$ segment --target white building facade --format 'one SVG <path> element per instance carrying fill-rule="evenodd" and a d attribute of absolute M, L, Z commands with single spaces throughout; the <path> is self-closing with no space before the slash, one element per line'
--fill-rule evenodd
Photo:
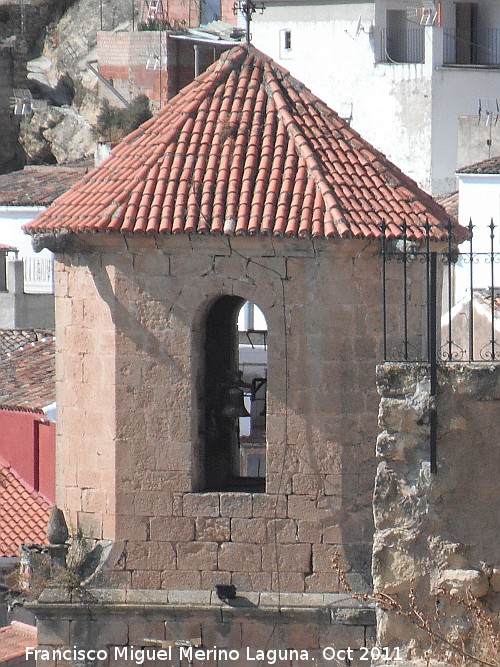
<path fill-rule="evenodd" d="M 353 127 L 371 142 L 431 194 L 442 194 L 456 189 L 458 117 L 477 114 L 481 103 L 482 114 L 496 108 L 496 96 L 500 96 L 500 4 L 493 0 L 481 0 L 477 3 L 446 1 L 375 0 L 371 2 L 324 2 L 289 0 L 266 0 L 264 13 L 254 15 L 251 28 L 254 45 L 275 59 L 341 115 L 351 121 Z"/>
<path fill-rule="evenodd" d="M 479 163 L 458 171 L 459 197 L 459 210 L 458 217 L 461 224 L 466 227 L 472 222 L 472 243 L 466 242 L 460 246 L 462 256 L 459 260 L 456 272 L 456 302 L 461 299 L 470 292 L 471 274 L 470 268 L 473 263 L 473 289 L 496 288 L 500 287 L 500 264 L 496 263 L 500 252 L 500 157 Z M 469 259 L 472 253 L 473 262 Z"/>
<path fill-rule="evenodd" d="M 88 160 L 65 165 L 30 165 L 19 171 L 0 175 L 0 328 L 31 328 L 54 329 L 54 301 L 53 256 L 47 248 L 38 253 L 33 249 L 30 237 L 24 233 L 23 227 L 35 218 L 60 195 L 80 180 L 93 164 Z"/>
<path fill-rule="evenodd" d="M 50 329 L 54 329 L 54 299 L 53 256 L 51 252 L 45 249 L 40 253 L 35 253 L 31 245 L 31 240 L 21 228 L 36 217 L 46 207 L 26 206 L 0 206 L 0 244 L 9 248 L 2 252 L 0 302 L 0 328 L 25 328 L 36 327 Z"/>

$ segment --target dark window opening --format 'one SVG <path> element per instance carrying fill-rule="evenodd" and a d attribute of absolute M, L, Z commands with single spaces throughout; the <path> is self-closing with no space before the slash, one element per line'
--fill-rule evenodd
<path fill-rule="evenodd" d="M 0 251 L 0 292 L 7 292 L 7 252 L 3 251 Z"/>
<path fill-rule="evenodd" d="M 252 304 L 239 297 L 225 296 L 217 300 L 207 315 L 205 332 L 204 423 L 202 430 L 204 437 L 204 473 L 206 490 L 243 490 L 256 492 L 265 490 L 266 399 L 267 377 L 267 329 L 262 313 Z M 256 329 L 255 319 L 261 328 Z"/>
<path fill-rule="evenodd" d="M 478 31 L 477 27 L 478 21 L 478 7 L 477 3 L 464 2 L 456 4 L 456 64 L 477 64 Z"/>
<path fill-rule="evenodd" d="M 284 33 L 284 48 L 287 50 L 291 50 L 292 46 L 291 37 L 291 31 L 287 30 Z"/>
<path fill-rule="evenodd" d="M 386 21 L 387 27 L 384 35 L 385 39 L 383 61 L 397 63 L 422 63 L 425 59 L 425 27 L 408 19 L 408 15 L 407 10 L 387 10 L 386 17 Z"/>

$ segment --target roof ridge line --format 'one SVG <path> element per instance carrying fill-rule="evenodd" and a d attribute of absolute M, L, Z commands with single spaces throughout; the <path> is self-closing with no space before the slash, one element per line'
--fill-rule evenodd
<path fill-rule="evenodd" d="M 313 178 L 325 201 L 325 208 L 332 217 L 332 221 L 336 225 L 344 222 L 340 206 L 326 179 L 320 163 L 315 156 L 309 141 L 300 128 L 289 111 L 287 102 L 281 91 L 281 87 L 276 77 L 273 78 L 276 85 L 276 89 L 270 91 L 272 97 L 278 97 L 281 104 L 275 104 L 277 114 L 282 121 L 289 136 L 294 141 L 298 154 L 305 162 L 308 170 Z M 272 74 L 273 70 L 269 64 L 265 63 L 264 67 L 268 70 L 268 74 Z M 307 150 L 303 150 L 305 146 Z"/>

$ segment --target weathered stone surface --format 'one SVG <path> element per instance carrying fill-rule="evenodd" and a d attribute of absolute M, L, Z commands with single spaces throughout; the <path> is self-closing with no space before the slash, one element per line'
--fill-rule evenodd
<path fill-rule="evenodd" d="M 427 537 L 427 544 L 430 553 L 435 560 L 443 569 L 469 569 L 469 561 L 465 554 L 466 548 L 463 544 L 446 540 L 437 535 L 431 535 Z"/>
<path fill-rule="evenodd" d="M 391 468 L 387 462 L 383 461 L 378 465 L 375 481 L 374 497 L 373 498 L 375 523 L 376 528 L 380 530 L 387 528 L 403 528 L 418 527 L 427 509 L 427 500 L 424 486 L 419 478 L 412 484 L 405 479 L 403 470 Z"/>
<path fill-rule="evenodd" d="M 408 399 L 382 398 L 380 403 L 379 418 L 379 426 L 389 431 L 406 432 L 414 432 L 427 426 L 431 402 L 428 395 L 424 395 L 421 399 L 412 401 Z"/>
<path fill-rule="evenodd" d="M 384 431 L 377 437 L 376 450 L 377 457 L 382 458 L 387 458 L 393 461 L 406 461 L 408 456 L 411 456 L 421 446 L 422 442 L 421 436 L 411 433 L 391 433 Z"/>
<path fill-rule="evenodd" d="M 490 579 L 490 584 L 493 591 L 497 593 L 500 593 L 500 569 L 496 568 L 494 568 Z"/>
<path fill-rule="evenodd" d="M 374 544 L 373 565 L 373 585 L 376 592 L 390 594 L 409 591 L 417 578 L 421 576 L 423 572 L 414 555 L 397 544 L 389 546 L 376 543 Z"/>
<path fill-rule="evenodd" d="M 49 517 L 46 530 L 47 539 L 51 545 L 61 545 L 65 543 L 68 538 L 68 529 L 64 514 L 62 510 L 56 506 L 54 506 L 51 511 Z"/>
<path fill-rule="evenodd" d="M 425 364 L 410 364 L 387 362 L 377 366 L 376 373 L 376 381 L 379 394 L 392 397 L 403 396 L 413 393 L 418 390 L 429 392 L 430 387 L 429 372 L 429 367 Z"/>
<path fill-rule="evenodd" d="M 489 583 L 488 578 L 485 573 L 478 570 L 452 569 L 454 570 L 444 570 L 439 581 L 440 587 L 454 595 L 467 599 L 468 594 L 478 598 L 484 597 L 488 593 L 489 587 Z"/>
<path fill-rule="evenodd" d="M 380 424 L 385 430 L 378 436 L 376 452 L 380 462 L 377 469 L 373 505 L 376 530 L 374 538 L 372 567 L 374 590 L 392 595 L 406 607 L 410 590 L 414 590 L 418 609 L 430 618 L 434 613 L 437 596 L 442 589 L 466 600 L 469 595 L 498 603 L 493 595 L 500 592 L 498 568 L 500 501 L 497 473 L 500 463 L 500 455 L 494 435 L 498 429 L 498 384 L 500 377 L 500 365 L 444 365 L 439 368 L 437 396 L 435 402 L 430 396 L 426 365 L 393 364 L 378 367 L 377 376 L 382 397 L 380 408 Z M 380 644 L 402 646 L 420 654 L 429 646 L 429 637 L 396 615 L 379 611 L 376 634 Z M 443 633 L 459 643 L 468 640 L 473 620 L 457 602 L 443 596 L 440 601 L 448 606 L 442 612 Z M 437 416 L 437 475 L 430 472 L 429 412 L 435 408 Z"/>
<path fill-rule="evenodd" d="M 476 400 L 500 400 L 500 378 L 498 372 L 498 364 L 490 363 L 491 364 L 474 363 L 470 364 L 462 364 L 451 367 L 443 366 L 440 371 L 443 380 L 450 383 L 453 387 L 454 392 L 460 395 L 467 395 Z"/>
<path fill-rule="evenodd" d="M 95 140 L 92 128 L 89 122 L 72 109 L 66 108 L 49 107 L 42 111 L 35 111 L 28 124 L 24 125 L 20 137 L 21 142 L 30 160 L 35 163 L 51 162 L 55 160 L 59 163 L 78 160 L 83 157 L 93 155 L 95 144 Z"/>
<path fill-rule="evenodd" d="M 375 609 L 370 609 L 362 608 L 364 609 L 348 608 L 338 608 L 332 610 L 332 620 L 343 625 L 359 625 L 370 626 L 375 624 Z"/>

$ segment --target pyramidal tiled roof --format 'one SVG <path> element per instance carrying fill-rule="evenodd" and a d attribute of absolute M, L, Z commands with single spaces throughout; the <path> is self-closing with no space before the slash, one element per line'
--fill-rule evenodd
<path fill-rule="evenodd" d="M 25 542 L 46 543 L 46 527 L 51 507 L 49 501 L 41 494 L 28 485 L 8 463 L 0 457 L 0 557 L 6 556 L 10 557 L 19 555 L 19 545 Z"/>
<path fill-rule="evenodd" d="M 427 219 L 433 239 L 444 238 L 449 224 L 458 224 L 436 202 L 290 74 L 253 47 L 235 47 L 178 94 L 157 115 L 128 136 L 114 149 L 110 157 L 26 227 L 29 233 L 65 230 L 76 232 L 168 233 L 209 233 L 213 234 L 375 238 L 381 236 L 380 225 L 385 220 L 387 236 L 401 236 L 404 220 L 410 237 L 421 238 Z"/>

